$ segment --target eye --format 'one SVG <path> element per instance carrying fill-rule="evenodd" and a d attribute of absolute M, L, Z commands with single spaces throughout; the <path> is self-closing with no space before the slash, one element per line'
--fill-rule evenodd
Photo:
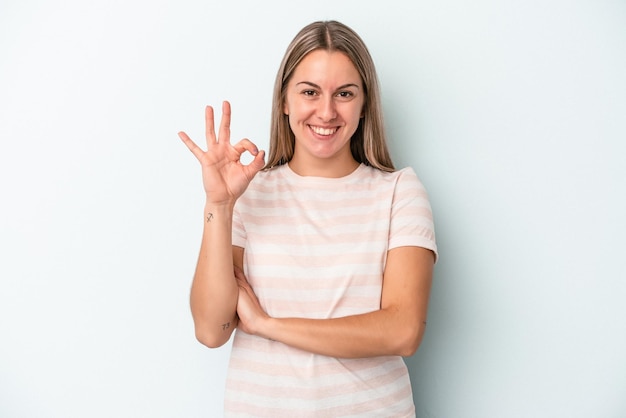
<path fill-rule="evenodd" d="M 341 91 L 337 93 L 337 97 L 341 98 L 342 99 L 349 99 L 353 97 L 354 97 L 355 94 L 351 91 Z"/>
<path fill-rule="evenodd" d="M 311 96 L 311 97 L 316 95 L 317 94 L 315 90 L 314 90 L 308 89 L 310 90 L 303 90 L 302 93 L 305 96 Z"/>

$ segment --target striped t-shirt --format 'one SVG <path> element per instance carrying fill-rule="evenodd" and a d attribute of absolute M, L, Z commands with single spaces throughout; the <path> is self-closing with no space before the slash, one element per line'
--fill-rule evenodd
<path fill-rule="evenodd" d="M 259 172 L 236 204 L 233 225 L 233 245 L 244 247 L 244 271 L 264 310 L 272 317 L 333 318 L 370 312 L 380 309 L 383 274 L 388 250 L 401 246 L 417 246 L 436 251 L 432 214 L 426 191 L 410 167 L 390 174 L 362 164 L 348 176 L 339 178 L 303 177 L 293 172 L 287 164 L 265 171 Z M 401 356 L 386 356 L 358 359 L 333 358 L 311 353 L 237 330 L 234 337 L 226 387 L 225 410 L 227 416 L 270 417 L 411 417 L 415 414 L 408 372 Z"/>

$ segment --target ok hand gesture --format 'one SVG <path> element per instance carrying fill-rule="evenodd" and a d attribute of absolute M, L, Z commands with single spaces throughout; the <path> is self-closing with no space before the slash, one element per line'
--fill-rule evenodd
<path fill-rule="evenodd" d="M 183 132 L 177 134 L 202 165 L 203 182 L 208 202 L 219 205 L 226 204 L 234 204 L 235 200 L 241 196 L 254 176 L 264 165 L 264 151 L 259 151 L 255 145 L 247 139 L 243 139 L 234 145 L 230 144 L 230 130 L 231 112 L 230 103 L 225 101 L 222 106 L 222 116 L 218 135 L 216 136 L 214 124 L 214 112 L 212 106 L 207 106 L 205 114 L 207 151 L 204 151 Z M 242 155 L 246 150 L 254 156 L 253 161 L 247 165 L 243 165 L 240 160 Z"/>

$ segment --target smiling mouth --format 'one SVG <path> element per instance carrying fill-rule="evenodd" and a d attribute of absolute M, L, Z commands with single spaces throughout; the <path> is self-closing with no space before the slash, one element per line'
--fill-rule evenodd
<path fill-rule="evenodd" d="M 337 132 L 338 128 L 324 128 L 316 126 L 309 125 L 312 131 L 317 134 L 320 135 L 325 136 L 329 136 Z"/>

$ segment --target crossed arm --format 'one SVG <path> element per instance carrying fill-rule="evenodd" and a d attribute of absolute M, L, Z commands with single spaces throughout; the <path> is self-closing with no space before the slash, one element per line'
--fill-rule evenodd
<path fill-rule="evenodd" d="M 380 309 L 369 313 L 330 319 L 272 318 L 264 312 L 243 273 L 243 248 L 229 245 L 232 226 L 232 207 L 207 207 L 205 225 L 196 272 L 191 291 L 191 305 L 197 340 L 209 347 L 218 347 L 226 343 L 237 326 L 245 332 L 284 343 L 303 350 L 333 357 L 351 358 L 390 355 L 410 356 L 417 350 L 425 331 L 434 260 L 434 254 L 429 250 L 418 247 L 398 247 L 389 251 L 384 274 Z"/>
<path fill-rule="evenodd" d="M 416 351 L 421 341 L 425 330 L 429 295 L 431 289 L 434 255 L 430 250 L 418 247 L 399 247 L 389 251 L 383 279 L 382 299 L 380 309 L 369 313 L 330 319 L 280 318 L 269 317 L 261 308 L 253 291 L 240 270 L 236 269 L 235 274 L 239 288 L 237 311 L 240 319 L 238 326 L 246 332 L 281 342 L 300 349 L 328 356 L 350 358 L 390 355 L 410 356 Z M 243 258 L 243 248 L 239 253 Z"/>
<path fill-rule="evenodd" d="M 411 356 L 417 349 L 425 332 L 429 296 L 431 288 L 434 256 L 430 250 L 418 247 L 398 247 L 389 251 L 384 274 L 380 309 L 369 313 L 330 319 L 272 318 L 263 311 L 252 289 L 242 273 L 244 248 L 223 244 L 230 243 L 232 208 L 207 207 L 207 215 L 196 273 L 191 289 L 191 305 L 197 340 L 209 347 L 218 347 L 227 342 L 236 327 L 240 327 L 245 332 L 284 343 L 300 349 L 328 356 L 350 358 L 389 355 Z"/>

